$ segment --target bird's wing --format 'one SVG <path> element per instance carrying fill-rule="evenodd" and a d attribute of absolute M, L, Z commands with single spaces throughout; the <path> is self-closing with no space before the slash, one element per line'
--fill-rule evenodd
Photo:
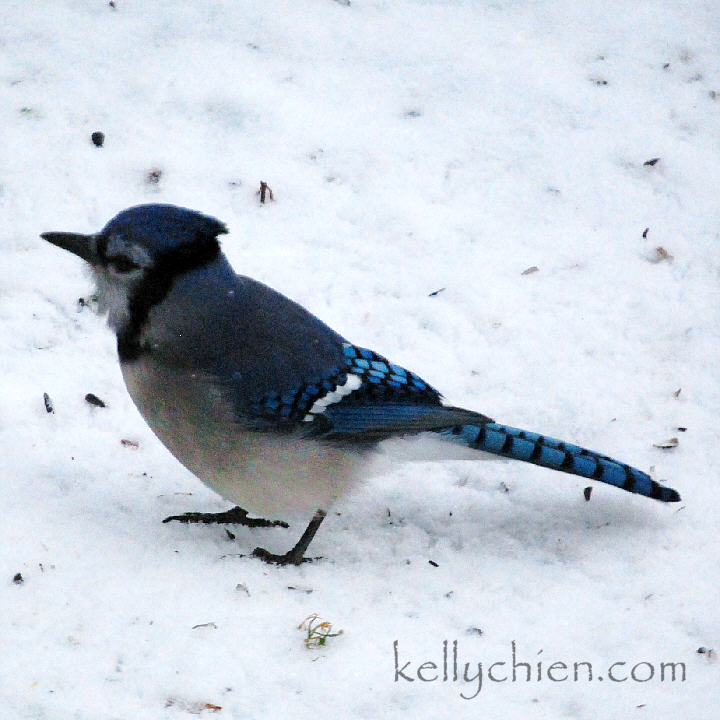
<path fill-rule="evenodd" d="M 343 346 L 344 366 L 333 366 L 321 377 L 307 379 L 291 387 L 283 388 L 257 398 L 250 406 L 252 416 L 265 427 L 273 424 L 280 428 L 294 429 L 302 428 L 309 434 L 331 440 L 346 440 L 371 442 L 393 436 L 447 428 L 471 422 L 487 422 L 491 419 L 474 412 L 443 405 L 440 393 L 415 374 L 391 362 L 374 352 L 345 342 Z"/>

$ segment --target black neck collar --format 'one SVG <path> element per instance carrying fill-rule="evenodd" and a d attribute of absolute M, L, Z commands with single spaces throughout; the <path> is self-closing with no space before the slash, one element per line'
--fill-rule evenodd
<path fill-rule="evenodd" d="M 220 246 L 216 237 L 200 236 L 193 242 L 172 249 L 160 255 L 152 268 L 146 271 L 144 277 L 134 288 L 128 303 L 129 316 L 127 321 L 117 333 L 117 344 L 120 360 L 125 362 L 135 360 L 146 351 L 139 340 L 152 307 L 162 302 L 170 291 L 175 278 L 212 262 L 220 256 Z"/>

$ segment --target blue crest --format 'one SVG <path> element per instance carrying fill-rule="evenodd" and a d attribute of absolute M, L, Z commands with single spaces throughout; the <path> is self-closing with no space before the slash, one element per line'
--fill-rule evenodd
<path fill-rule="evenodd" d="M 144 245 L 152 254 L 161 254 L 166 251 L 214 238 L 218 235 L 228 233 L 226 225 L 216 219 L 193 210 L 168 204 L 148 204 L 131 207 L 121 212 L 108 222 L 101 232 L 104 236 L 119 235 L 126 240 Z"/>

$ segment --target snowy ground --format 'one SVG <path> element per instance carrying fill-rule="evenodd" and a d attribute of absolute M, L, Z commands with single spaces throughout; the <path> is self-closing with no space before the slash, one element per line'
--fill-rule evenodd
<path fill-rule="evenodd" d="M 103 720 L 212 716 L 232 718 L 605 718 L 718 718 L 720 661 L 699 647 L 720 649 L 718 509 L 718 267 L 720 160 L 720 12 L 716 3 L 410 0 L 266 0 L 181 2 L 4 0 L 0 48 L 0 268 L 0 443 L 4 489 L 0 541 L 0 714 L 4 718 Z M 585 503 L 582 480 L 517 462 L 412 464 L 368 482 L 336 506 L 312 546 L 322 563 L 281 570 L 241 556 L 260 543 L 284 552 L 301 530 L 236 530 L 233 542 L 222 528 L 160 524 L 167 514 L 228 506 L 178 465 L 144 425 L 121 384 L 112 335 L 77 301 L 90 287 L 77 260 L 39 240 L 45 230 L 95 231 L 127 205 L 157 201 L 186 205 L 217 216 L 230 226 L 223 247 L 239 271 L 265 281 L 306 305 L 349 338 L 417 371 L 453 401 L 516 425 L 578 442 L 655 472 L 683 494 L 683 504 L 666 506 L 601 485 Z M 296 625 L 314 612 L 345 633 L 310 651 Z M 274 190 L 275 202 L 261 206 L 255 193 L 262 179 Z M 670 682 L 667 662 L 685 663 L 686 680 Z M 512 641 L 517 661 L 532 663 L 532 680 L 521 665 L 512 681 Z M 457 640 L 460 678 L 453 680 L 452 641 Z M 93 408 L 83 398 L 92 391 L 109 406 Z M 673 451 L 652 447 L 671 436 L 680 440 Z M 96 129 L 107 135 L 100 150 L 89 141 Z M 443 680 L 443 641 L 450 666 Z"/>

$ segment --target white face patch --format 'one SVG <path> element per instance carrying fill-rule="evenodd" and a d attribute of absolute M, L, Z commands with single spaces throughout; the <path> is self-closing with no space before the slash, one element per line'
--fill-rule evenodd
<path fill-rule="evenodd" d="M 362 384 L 362 380 L 358 375 L 352 374 L 348 374 L 346 381 L 343 385 L 338 385 L 335 390 L 328 393 L 314 402 L 306 415 L 303 419 L 306 423 L 313 420 L 315 415 L 322 413 L 329 406 L 338 402 L 359 388 Z"/>
<path fill-rule="evenodd" d="M 124 273 L 118 273 L 109 268 L 94 266 L 90 266 L 91 274 L 95 286 L 94 293 L 97 299 L 97 312 L 102 315 L 108 313 L 108 324 L 113 330 L 118 331 L 126 324 L 129 318 L 129 300 L 135 283 L 140 280 L 145 271 L 139 269 Z"/>
<path fill-rule="evenodd" d="M 95 282 L 95 294 L 97 298 L 98 305 L 97 309 L 99 314 L 108 314 L 108 325 L 115 330 L 120 329 L 125 323 L 129 315 L 128 298 L 128 288 L 111 276 L 107 269 L 93 268 L 93 278 Z"/>

